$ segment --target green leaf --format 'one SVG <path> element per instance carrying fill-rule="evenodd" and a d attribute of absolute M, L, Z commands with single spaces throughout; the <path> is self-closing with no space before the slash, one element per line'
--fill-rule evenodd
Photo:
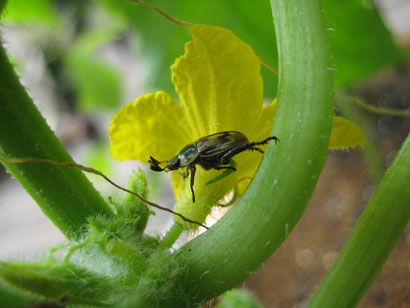
<path fill-rule="evenodd" d="M 120 76 L 114 68 L 101 60 L 91 55 L 84 55 L 82 54 L 69 57 L 67 64 L 68 69 L 71 74 L 72 81 L 75 85 L 78 92 L 78 100 L 82 109 L 89 110 L 113 109 L 118 106 L 121 101 L 122 95 Z"/>
<path fill-rule="evenodd" d="M 108 148 L 106 142 L 102 141 L 96 141 L 85 155 L 87 161 L 86 165 L 100 171 L 106 175 L 111 176 L 113 172 L 113 161 L 110 156 Z M 107 182 L 101 178 L 101 177 L 91 173 L 87 173 L 87 177 L 91 178 L 93 183 L 96 181 Z"/>
<path fill-rule="evenodd" d="M 210 180 L 205 184 L 208 185 L 209 185 L 217 182 L 228 176 L 234 172 L 236 171 L 231 169 L 227 169 L 219 175 Z M 233 161 L 228 165 L 231 167 L 235 168 L 237 164 Z"/>
<path fill-rule="evenodd" d="M 364 6 L 366 1 L 369 5 L 370 1 L 349 0 L 345 1 L 330 1 L 325 1 L 325 15 L 327 19 L 330 30 L 330 34 L 336 72 L 335 73 L 336 86 L 342 87 L 351 85 L 356 82 L 365 78 L 376 71 L 404 60 L 404 56 L 397 48 L 392 40 L 391 34 L 384 25 L 378 12 L 375 7 L 369 8 Z"/>
<path fill-rule="evenodd" d="M 59 22 L 57 12 L 53 6 L 54 2 L 53 0 L 36 0 L 35 3 L 28 4 L 26 0 L 10 0 L 7 4 L 7 9 L 5 10 L 5 14 L 2 19 L 6 22 L 14 22 L 26 24 L 34 23 L 39 25 L 55 27 Z"/>
<path fill-rule="evenodd" d="M 78 94 L 77 98 L 81 108 L 85 111 L 94 111 L 103 109 L 114 109 L 119 105 L 122 99 L 122 86 L 120 76 L 117 69 L 99 57 L 98 52 L 104 45 L 113 41 L 124 26 L 114 18 L 112 24 L 106 25 L 100 28 L 90 29 L 79 36 L 65 55 L 65 63 L 68 74 L 76 89 Z"/>
<path fill-rule="evenodd" d="M 328 22 L 330 37 L 334 54 L 334 66 L 327 69 L 335 69 L 335 82 L 337 86 L 342 87 L 348 86 L 357 81 L 365 78 L 376 71 L 404 60 L 404 56 L 393 43 L 391 35 L 384 25 L 376 9 L 364 7 L 363 1 L 356 0 L 336 1 L 324 1 L 324 9 Z M 232 30 L 237 36 L 252 46 L 255 52 L 274 66 L 278 67 L 277 53 L 275 43 L 275 34 L 271 16 L 269 10 L 268 1 L 206 0 L 176 0 L 171 2 L 167 0 L 149 1 L 173 16 L 192 23 L 200 23 L 219 26 Z M 114 13 L 122 17 L 138 35 L 141 39 L 141 52 L 144 56 L 150 69 L 148 87 L 165 90 L 170 93 L 174 90 L 170 80 L 170 73 L 169 68 L 176 57 L 183 53 L 183 43 L 190 39 L 185 30 L 169 22 L 153 10 L 126 0 L 102 0 L 103 4 Z M 276 96 L 277 76 L 263 67 L 262 74 L 265 85 L 264 93 L 266 98 Z"/>
<path fill-rule="evenodd" d="M 270 63 L 277 67 L 277 55 L 276 51 L 274 29 L 268 1 L 258 1 L 256 6 L 254 2 L 230 0 L 225 1 L 213 0 L 200 0 L 194 1 L 178 0 L 174 1 L 160 0 L 150 2 L 176 17 L 180 18 L 193 23 L 214 25 L 233 30 L 237 36 L 252 46 L 255 51 Z M 149 68 L 149 76 L 143 76 L 149 79 L 147 87 L 165 90 L 168 94 L 174 91 L 171 81 L 170 67 L 178 56 L 184 53 L 184 43 L 190 40 L 190 36 L 186 30 L 170 23 L 156 12 L 150 9 L 126 0 L 101 0 L 106 7 L 118 16 L 118 13 L 138 35 L 141 39 L 141 52 L 145 58 L 145 62 Z M 265 87 L 265 95 L 271 97 L 275 96 L 277 81 L 277 76 L 264 68 L 261 73 L 269 87 Z"/>

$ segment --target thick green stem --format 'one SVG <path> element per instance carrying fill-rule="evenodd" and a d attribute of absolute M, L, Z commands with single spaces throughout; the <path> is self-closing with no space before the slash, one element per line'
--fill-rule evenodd
<path fill-rule="evenodd" d="M 394 246 L 402 234 L 410 218 L 410 134 L 393 162 L 389 168 L 360 218 L 332 268 L 322 283 L 308 307 L 355 307 L 378 274 Z"/>
<path fill-rule="evenodd" d="M 30 292 L 25 292 L 21 289 L 19 289 L 7 283 L 2 279 L 0 279 L 0 299 L 1 307 L 8 308 L 15 308 L 26 307 L 30 304 L 40 301 L 41 297 L 28 293 Z"/>
<path fill-rule="evenodd" d="M 43 211 L 68 238 L 76 238 L 80 236 L 81 228 L 87 221 L 88 216 L 99 214 L 111 215 L 112 211 L 80 170 L 71 168 L 39 163 L 25 163 L 15 164 L 3 162 L 8 171 L 20 183 L 39 205 Z M 6 55 L 4 48 L 0 45 L 0 157 L 15 158 L 30 157 L 43 158 L 63 162 L 73 161 L 70 156 L 51 130 L 35 106 L 17 77 Z"/>
<path fill-rule="evenodd" d="M 213 297 L 237 285 L 243 281 L 263 263 L 287 237 L 303 212 L 316 184 L 325 161 L 333 112 L 333 84 L 330 53 L 326 25 L 322 12 L 320 0 L 305 1 L 295 0 L 272 0 L 271 2 L 278 43 L 279 59 L 279 82 L 278 109 L 272 134 L 280 137 L 280 143 L 276 146 L 272 144 L 268 146 L 265 156 L 255 177 L 242 199 L 216 224 L 209 230 L 186 245 L 177 252 L 177 262 L 188 269 L 177 283 L 184 289 L 184 298 L 176 298 L 174 305 L 178 307 L 191 306 Z M 168 300 L 167 307 L 173 307 Z M 176 297 L 181 292 L 174 292 Z"/>

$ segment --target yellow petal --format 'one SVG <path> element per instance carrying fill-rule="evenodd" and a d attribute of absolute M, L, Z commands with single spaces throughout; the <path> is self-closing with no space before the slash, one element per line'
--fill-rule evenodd
<path fill-rule="evenodd" d="M 238 194 L 242 195 L 246 189 L 254 175 L 263 157 L 262 153 L 256 152 L 249 152 L 247 151 L 236 156 L 235 159 L 238 165 L 237 171 L 238 185 Z M 248 137 L 250 142 L 258 142 L 263 140 L 270 136 L 271 131 L 276 110 L 276 103 L 277 101 L 275 97 L 274 101 L 264 108 L 262 113 L 255 127 L 254 131 L 252 131 Z M 259 146 L 265 151 L 266 146 Z"/>
<path fill-rule="evenodd" d="M 253 51 L 250 46 L 241 41 L 231 32 L 225 29 L 203 25 L 195 25 L 189 28 L 193 40 L 185 45 L 185 54 L 177 60 L 171 68 L 172 72 L 172 79 L 180 98 L 183 112 L 193 135 L 191 142 L 198 138 L 222 131 L 237 130 L 248 136 L 256 135 L 259 127 L 263 104 L 263 85 L 260 73 L 260 61 Z M 206 183 L 220 174 L 223 170 L 204 170 L 198 165 L 194 189 L 196 197 L 196 202 L 192 203 L 192 195 L 189 183 L 189 177 L 184 180 L 180 172 L 173 172 L 172 179 L 174 192 L 178 200 L 174 210 L 196 221 L 203 222 L 212 207 L 218 203 L 224 195 L 233 189 L 237 182 L 236 172 L 215 183 L 208 185 Z"/>
<path fill-rule="evenodd" d="M 171 68 L 173 82 L 180 97 L 182 107 L 196 139 L 217 132 L 232 130 L 237 130 L 247 135 L 256 124 L 262 111 L 263 95 L 263 83 L 260 74 L 260 61 L 249 45 L 244 43 L 229 30 L 205 25 L 195 25 L 189 28 L 193 40 L 185 45 L 185 54 L 177 60 Z"/>
<path fill-rule="evenodd" d="M 351 122 L 342 117 L 336 116 L 333 119 L 330 140 L 328 149 L 347 149 L 347 148 L 365 144 L 365 139 L 359 127 Z"/>
<path fill-rule="evenodd" d="M 116 113 L 109 125 L 109 136 L 111 141 L 110 152 L 114 159 L 121 160 L 138 160 L 147 162 L 150 155 L 159 160 L 169 160 L 184 146 L 192 141 L 192 137 L 187 127 L 186 121 L 179 105 L 174 99 L 164 92 L 160 91 L 159 92 L 146 94 L 140 97 L 134 102 L 129 103 Z"/>

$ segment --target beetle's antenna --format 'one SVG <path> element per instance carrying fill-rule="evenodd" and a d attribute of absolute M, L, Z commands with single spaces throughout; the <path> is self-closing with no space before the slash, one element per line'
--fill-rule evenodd
<path fill-rule="evenodd" d="M 160 172 L 165 170 L 166 169 L 161 167 L 158 165 L 165 162 L 169 162 L 167 161 L 159 161 L 154 158 L 155 157 L 150 156 L 150 160 L 149 158 L 148 162 L 150 165 L 150 169 L 154 171 Z"/>
<path fill-rule="evenodd" d="M 173 214 L 179 217 L 183 220 L 187 222 L 195 224 L 205 228 L 205 229 L 209 229 L 208 227 L 196 221 L 192 220 L 177 212 L 175 212 L 168 208 L 159 205 L 153 202 L 149 201 L 145 199 L 137 193 L 134 192 L 117 184 L 100 171 L 93 168 L 84 166 L 73 162 L 60 162 L 52 160 L 47 159 L 27 157 L 28 158 L 10 158 L 0 157 L 0 161 L 11 163 L 24 163 L 33 162 L 42 163 L 46 163 L 54 165 L 72 168 L 77 168 L 85 172 L 95 174 L 103 178 L 112 185 L 117 188 L 133 195 L 148 205 Z"/>

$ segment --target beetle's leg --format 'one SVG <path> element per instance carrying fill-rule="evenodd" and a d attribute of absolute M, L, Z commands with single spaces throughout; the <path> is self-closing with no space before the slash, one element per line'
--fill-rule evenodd
<path fill-rule="evenodd" d="M 220 166 L 223 165 L 230 164 L 232 161 L 230 157 L 222 157 L 220 162 L 207 163 L 205 168 L 206 170 L 213 169 L 217 170 L 226 169 L 230 169 L 234 171 L 236 171 L 236 168 L 232 166 Z M 202 162 L 198 164 L 204 167 L 203 164 L 203 162 Z"/>
<path fill-rule="evenodd" d="M 200 161 L 199 159 L 198 164 L 206 170 L 209 170 L 213 168 L 213 164 L 209 162 L 205 161 Z"/>
<path fill-rule="evenodd" d="M 212 168 L 218 170 L 225 169 L 230 169 L 234 171 L 238 170 L 234 167 L 230 166 L 217 166 L 217 165 Z"/>
<path fill-rule="evenodd" d="M 248 148 L 251 148 L 257 145 L 262 145 L 266 144 L 271 140 L 275 140 L 275 144 L 276 144 L 281 140 L 275 136 L 271 136 L 269 137 L 264 140 L 260 142 L 253 142 L 248 144 Z"/>
<path fill-rule="evenodd" d="M 276 145 L 279 140 L 280 139 L 275 136 L 271 136 L 260 142 L 255 142 L 249 143 L 246 145 L 240 148 L 237 148 L 232 155 L 231 151 L 227 153 L 223 156 L 229 155 L 227 154 L 231 155 L 231 157 L 242 152 L 246 150 L 255 150 L 263 154 L 265 152 L 261 149 L 256 147 L 258 145 L 262 145 L 266 144 L 271 140 L 275 140 L 275 143 Z"/>
<path fill-rule="evenodd" d="M 231 162 L 231 158 L 235 155 L 247 149 L 245 148 L 246 149 L 236 148 L 234 149 L 232 149 L 225 153 L 220 159 L 220 164 L 224 165 L 225 164 L 229 164 Z"/>
<path fill-rule="evenodd" d="M 194 179 L 196 171 L 196 169 L 195 165 L 191 165 L 189 168 L 191 173 L 190 186 L 192 194 L 192 199 L 194 204 L 195 203 L 195 199 L 194 188 L 193 189 L 194 183 Z"/>
<path fill-rule="evenodd" d="M 185 172 L 181 171 L 179 172 L 182 174 L 184 181 L 188 176 L 189 174 L 189 170 L 187 169 L 186 168 Z"/>
<path fill-rule="evenodd" d="M 264 151 L 261 149 L 256 147 L 252 147 L 248 149 L 251 150 L 255 150 L 263 154 L 264 154 Z"/>

